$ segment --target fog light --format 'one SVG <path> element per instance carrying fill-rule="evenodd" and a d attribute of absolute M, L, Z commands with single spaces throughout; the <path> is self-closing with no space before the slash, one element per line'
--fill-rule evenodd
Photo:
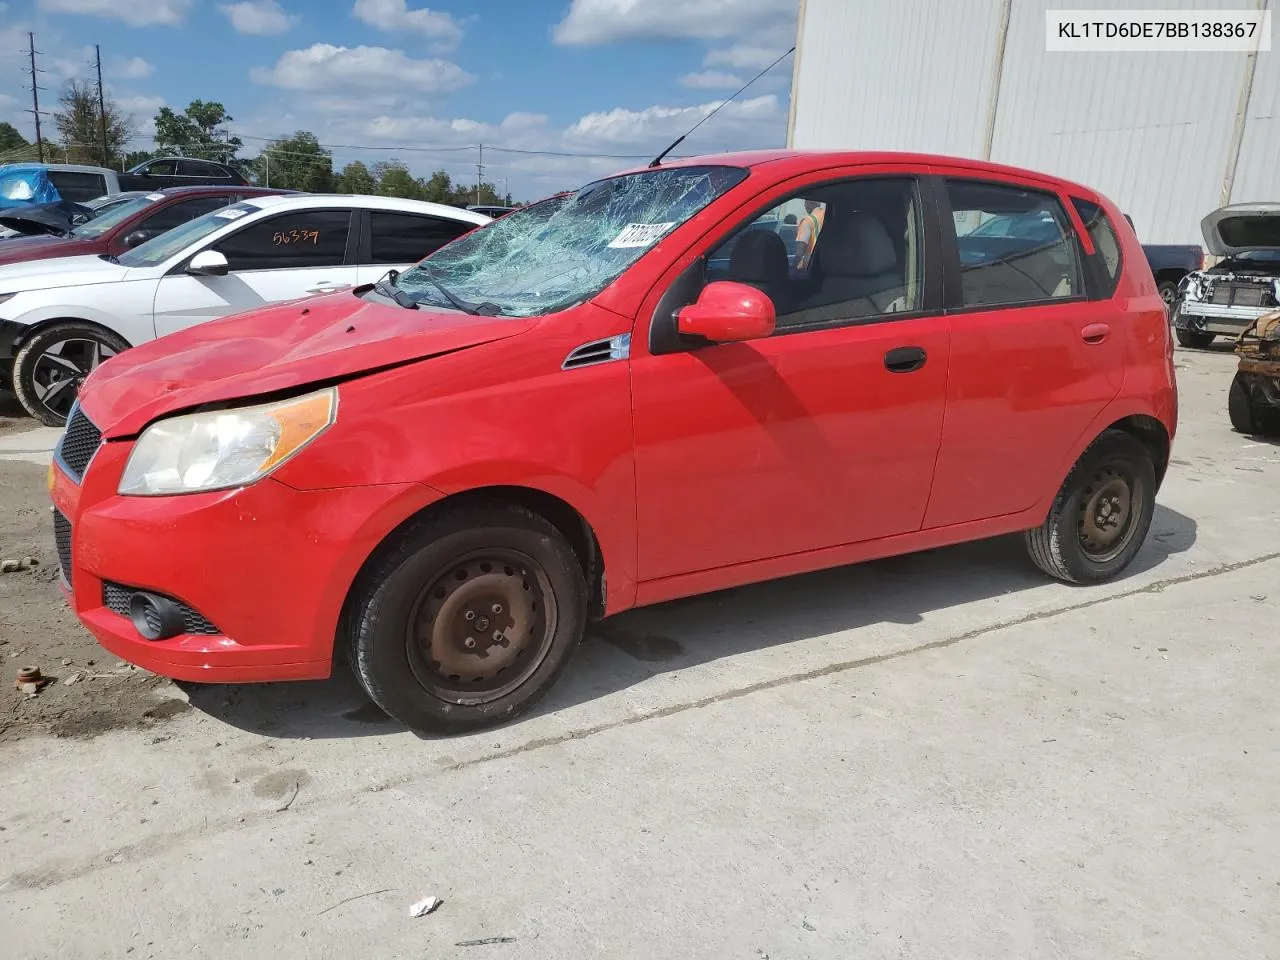
<path fill-rule="evenodd" d="M 171 638 L 184 632 L 184 618 L 182 612 L 176 604 L 167 598 L 140 591 L 134 593 L 129 599 L 129 613 L 131 621 L 138 633 L 145 639 L 153 641 Z"/>

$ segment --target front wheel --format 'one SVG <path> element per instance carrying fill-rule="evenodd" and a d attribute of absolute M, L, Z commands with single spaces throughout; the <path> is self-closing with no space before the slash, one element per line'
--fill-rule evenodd
<path fill-rule="evenodd" d="M 1163 281 L 1158 284 L 1158 291 L 1168 311 L 1172 312 L 1178 299 L 1178 289 L 1179 285 L 1177 281 Z"/>
<path fill-rule="evenodd" d="M 1215 334 L 1209 332 L 1178 328 L 1175 331 L 1178 343 L 1185 347 L 1204 349 L 1211 345 L 1215 339 Z"/>
<path fill-rule="evenodd" d="M 1026 546 L 1033 562 L 1048 575 L 1070 583 L 1098 583 L 1115 577 L 1126 568 L 1143 545 L 1154 513 L 1155 469 L 1149 450 L 1135 437 L 1121 431 L 1110 430 L 1103 433 L 1081 457 L 1064 482 L 1042 526 L 1025 533 Z"/>
<path fill-rule="evenodd" d="M 71 322 L 54 324 L 35 333 L 19 349 L 13 361 L 13 387 L 16 397 L 29 414 L 48 426 L 64 426 L 85 377 L 104 361 L 129 347 L 125 340 L 109 330 L 91 324 Z"/>
<path fill-rule="evenodd" d="M 351 601 L 348 636 L 353 670 L 372 701 L 416 732 L 455 733 L 501 724 L 528 709 L 549 690 L 567 664 L 584 631 L 587 613 L 587 590 L 582 566 L 566 538 L 544 518 L 512 504 L 462 507 L 413 524 L 397 536 L 359 580 Z"/>

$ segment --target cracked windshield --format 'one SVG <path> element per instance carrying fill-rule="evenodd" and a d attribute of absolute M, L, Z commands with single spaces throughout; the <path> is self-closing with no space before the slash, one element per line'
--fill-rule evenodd
<path fill-rule="evenodd" d="M 744 168 L 720 167 L 681 167 L 619 176 L 592 183 L 571 194 L 550 199 L 511 214 L 451 244 L 396 279 L 395 286 L 417 302 L 445 308 L 459 306 L 448 297 L 470 305 L 489 305 L 487 312 L 516 317 L 538 316 L 566 308 L 598 294 L 659 240 L 747 176 Z"/>

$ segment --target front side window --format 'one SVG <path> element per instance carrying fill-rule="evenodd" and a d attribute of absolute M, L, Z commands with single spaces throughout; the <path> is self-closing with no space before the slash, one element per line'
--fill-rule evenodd
<path fill-rule="evenodd" d="M 259 220 L 217 242 L 210 248 L 226 256 L 231 271 L 284 269 L 334 266 L 344 264 L 351 214 L 349 208 L 323 210 L 299 210 Z"/>
<path fill-rule="evenodd" d="M 654 169 L 600 180 L 571 193 L 526 206 L 455 241 L 398 277 L 396 285 L 416 301 L 444 307 L 451 306 L 435 284 L 441 284 L 462 301 L 493 304 L 504 316 L 539 316 L 562 310 L 595 297 L 664 237 L 748 176 L 746 169 L 723 166 L 691 166 Z"/>
<path fill-rule="evenodd" d="M 260 208 L 249 202 L 241 202 L 217 210 L 180 225 L 136 247 L 119 257 L 119 264 L 130 267 L 150 267 L 159 265 L 242 217 L 260 212 Z"/>
<path fill-rule="evenodd" d="M 156 234 L 162 233 L 205 214 L 219 209 L 227 205 L 229 197 L 216 195 L 198 197 L 174 203 L 146 218 L 137 228 Z"/>
<path fill-rule="evenodd" d="M 707 257 L 706 281 L 729 280 L 753 286 L 768 295 L 775 305 L 778 331 L 818 324 L 838 324 L 921 310 L 923 303 L 923 235 L 915 181 L 910 178 L 864 178 L 814 186 L 792 196 L 756 217 L 715 248 Z"/>
<path fill-rule="evenodd" d="M 153 176 L 172 176 L 176 174 L 177 166 L 177 161 L 173 159 L 154 160 L 140 172 Z"/>
<path fill-rule="evenodd" d="M 946 186 L 951 205 L 960 264 L 963 304 L 968 307 L 1013 305 L 1077 297 L 1085 294 L 1076 242 L 1067 216 L 1055 195 L 1005 184 L 962 180 L 948 180 Z"/>
<path fill-rule="evenodd" d="M 394 264 L 415 263 L 475 227 L 473 223 L 421 215 L 374 211 L 370 215 L 370 235 L 371 245 L 369 264 Z"/>

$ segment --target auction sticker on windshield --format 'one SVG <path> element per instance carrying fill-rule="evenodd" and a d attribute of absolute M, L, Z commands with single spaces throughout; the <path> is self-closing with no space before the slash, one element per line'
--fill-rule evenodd
<path fill-rule="evenodd" d="M 215 212 L 214 216 L 221 218 L 232 220 L 245 215 L 248 211 L 242 209 L 229 208 Z"/>
<path fill-rule="evenodd" d="M 155 193 L 150 193 L 152 194 L 147 194 L 145 198 L 150 201 L 157 201 L 165 198 L 163 194 Z"/>
<path fill-rule="evenodd" d="M 615 239 L 607 245 L 611 248 L 639 248 L 646 247 L 654 243 L 675 226 L 675 222 L 666 222 L 651 224 L 633 223 L 627 224 Z"/>

